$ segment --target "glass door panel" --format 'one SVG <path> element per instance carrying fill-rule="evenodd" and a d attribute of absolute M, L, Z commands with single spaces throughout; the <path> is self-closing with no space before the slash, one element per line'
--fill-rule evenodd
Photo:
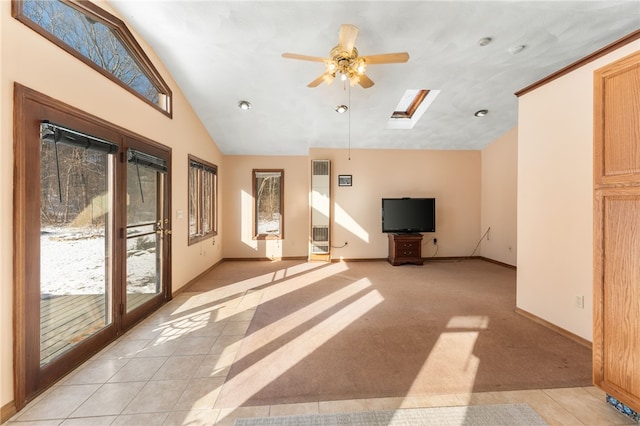
<path fill-rule="evenodd" d="M 64 142 L 64 137 L 57 133 L 55 137 L 41 137 L 40 246 L 40 366 L 45 365 L 62 355 L 112 323 L 112 242 L 113 216 L 112 212 L 114 155 L 101 148 L 96 149 L 76 146 Z"/>
<path fill-rule="evenodd" d="M 163 275 L 163 248 L 166 226 L 168 222 L 164 217 L 164 194 L 166 174 L 166 161 L 135 150 L 129 149 L 127 155 L 127 215 L 126 238 L 126 312 L 128 313 L 163 293 L 164 289 Z"/>

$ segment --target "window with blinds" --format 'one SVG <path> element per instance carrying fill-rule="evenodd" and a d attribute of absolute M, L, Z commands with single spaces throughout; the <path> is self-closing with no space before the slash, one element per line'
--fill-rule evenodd
<path fill-rule="evenodd" d="M 189 155 L 189 245 L 213 236 L 217 234 L 217 166 Z"/>

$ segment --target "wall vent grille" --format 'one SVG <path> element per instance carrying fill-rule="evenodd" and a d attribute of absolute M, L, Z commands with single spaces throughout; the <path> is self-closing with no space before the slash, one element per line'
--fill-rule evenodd
<path fill-rule="evenodd" d="M 330 164 L 328 160 L 314 160 L 312 161 L 313 165 L 313 169 L 312 174 L 316 176 L 328 176 L 329 174 L 329 164 Z"/>
<path fill-rule="evenodd" d="M 312 241 L 317 242 L 328 242 L 329 236 L 329 227 L 327 226 L 313 226 L 312 231 Z"/>
<path fill-rule="evenodd" d="M 313 245 L 312 248 L 312 253 L 315 254 L 325 254 L 329 253 L 329 246 L 327 245 Z"/>

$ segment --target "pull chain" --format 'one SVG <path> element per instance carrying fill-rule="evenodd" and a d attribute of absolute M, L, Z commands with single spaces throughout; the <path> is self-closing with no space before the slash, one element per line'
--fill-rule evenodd
<path fill-rule="evenodd" d="M 351 91 L 350 86 L 349 84 L 348 93 L 348 145 L 348 159 L 350 162 L 351 158 Z"/>

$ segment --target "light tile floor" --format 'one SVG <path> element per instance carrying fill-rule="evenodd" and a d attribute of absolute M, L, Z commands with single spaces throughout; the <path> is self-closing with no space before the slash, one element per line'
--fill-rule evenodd
<path fill-rule="evenodd" d="M 15 426 L 40 425 L 232 425 L 236 417 L 275 416 L 370 410 L 508 403 L 527 403 L 551 425 L 632 425 L 637 424 L 606 405 L 604 392 L 592 387 L 460 394 L 313 402 L 307 403 L 249 407 L 223 407 L 215 404 L 238 349 L 261 297 L 259 282 L 239 287 L 229 286 L 201 292 L 181 293 L 159 310 L 38 397 L 6 424 Z"/>

